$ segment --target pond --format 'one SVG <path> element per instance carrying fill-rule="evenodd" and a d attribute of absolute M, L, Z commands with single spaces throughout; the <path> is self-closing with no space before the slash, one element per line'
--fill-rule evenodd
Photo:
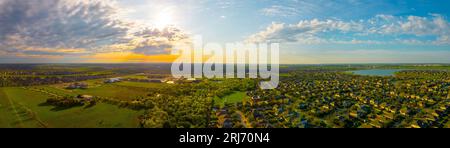
<path fill-rule="evenodd" d="M 392 76 L 397 72 L 402 71 L 402 69 L 372 69 L 370 70 L 363 70 L 349 71 L 352 72 L 354 74 L 360 75 L 377 76 Z"/>

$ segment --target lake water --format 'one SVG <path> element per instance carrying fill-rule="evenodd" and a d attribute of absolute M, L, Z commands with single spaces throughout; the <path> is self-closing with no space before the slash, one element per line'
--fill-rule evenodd
<path fill-rule="evenodd" d="M 362 70 L 350 71 L 354 74 L 360 75 L 377 76 L 393 76 L 396 72 L 403 71 L 400 69 L 374 69 L 370 70 Z"/>

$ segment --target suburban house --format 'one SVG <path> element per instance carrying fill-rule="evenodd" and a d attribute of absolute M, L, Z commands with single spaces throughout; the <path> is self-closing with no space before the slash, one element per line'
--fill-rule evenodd
<path fill-rule="evenodd" d="M 67 85 L 67 89 L 87 89 L 88 88 L 88 84 L 81 82 L 75 82 L 77 83 L 73 83 L 68 86 Z"/>
<path fill-rule="evenodd" d="M 191 83 L 200 83 L 201 81 L 201 80 L 194 78 L 190 78 L 186 79 L 186 82 Z"/>
<path fill-rule="evenodd" d="M 106 80 L 105 79 L 105 83 L 114 83 L 122 81 L 121 80 L 121 78 L 110 78 Z"/>
<path fill-rule="evenodd" d="M 151 83 L 161 83 L 164 81 L 160 79 L 149 79 L 148 81 Z"/>

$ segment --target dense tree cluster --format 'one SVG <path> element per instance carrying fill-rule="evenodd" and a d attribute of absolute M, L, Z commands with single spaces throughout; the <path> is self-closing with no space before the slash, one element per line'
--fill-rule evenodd
<path fill-rule="evenodd" d="M 145 103 L 144 104 L 149 105 L 154 108 L 148 110 L 146 114 L 142 116 L 141 121 L 143 127 L 180 127 L 191 128 L 208 127 L 211 118 L 210 113 L 213 106 L 213 98 L 224 95 L 229 94 L 233 91 L 246 91 L 253 90 L 256 86 L 255 80 L 245 79 L 223 79 L 221 80 L 206 80 L 200 83 L 195 83 L 172 85 L 160 88 L 155 91 L 146 98 L 139 100 Z M 161 116 L 162 119 L 156 120 L 154 116 Z M 157 114 L 153 113 L 157 110 Z"/>
<path fill-rule="evenodd" d="M 72 97 L 64 97 L 62 98 L 51 98 L 47 99 L 46 103 L 50 105 L 56 106 L 59 107 L 71 107 L 80 106 L 84 105 L 84 102 L 82 100 Z"/>

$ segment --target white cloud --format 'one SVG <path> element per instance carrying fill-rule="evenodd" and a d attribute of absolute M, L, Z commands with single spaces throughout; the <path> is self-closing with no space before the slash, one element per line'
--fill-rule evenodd
<path fill-rule="evenodd" d="M 324 54 L 337 55 L 335 54 L 350 55 L 371 55 L 375 54 L 382 55 L 396 54 L 400 54 L 400 52 L 390 50 L 378 49 L 373 49 L 369 50 L 365 49 L 358 49 L 354 50 L 332 50 L 323 52 Z"/>
<path fill-rule="evenodd" d="M 442 15 L 432 14 L 431 17 L 408 16 L 406 17 L 397 17 L 390 15 L 377 15 L 377 17 L 370 20 L 372 22 L 378 22 L 379 24 L 372 25 L 370 29 L 371 33 L 390 34 L 397 34 L 414 35 L 418 36 L 435 35 L 442 35 L 449 34 L 449 23 Z M 375 20 L 380 17 L 383 20 Z"/>
<path fill-rule="evenodd" d="M 428 17 L 410 16 L 404 17 L 400 17 L 389 15 L 377 15 L 374 17 L 366 20 L 354 21 L 345 21 L 334 19 L 320 20 L 316 19 L 308 20 L 302 20 L 296 24 L 273 23 L 264 30 L 250 36 L 246 41 L 255 42 L 264 42 L 268 41 L 277 42 L 296 42 L 306 44 L 321 44 L 325 43 L 346 44 L 401 44 L 424 45 L 428 44 L 439 45 L 450 44 L 450 23 L 442 16 L 437 14 L 433 14 Z M 435 40 L 431 39 L 423 39 L 423 37 L 436 38 Z M 375 39 L 366 39 L 371 37 L 379 37 Z M 408 36 L 409 37 L 398 37 L 403 35 Z M 345 38 L 335 39 L 341 37 L 347 37 Z"/>
<path fill-rule="evenodd" d="M 106 0 L 6 0 L 2 0 L 0 4 L 0 49 L 10 54 L 51 55 L 71 55 L 76 53 L 61 49 L 83 49 L 85 52 L 78 52 L 75 54 L 86 54 L 98 52 L 106 52 L 114 50 L 128 49 L 130 51 L 149 54 L 154 53 L 163 53 L 177 40 L 186 38 L 181 30 L 171 27 L 162 30 L 148 29 L 153 27 L 143 25 L 117 17 L 121 10 L 114 1 Z M 41 49 L 47 49 L 44 51 L 29 51 L 30 48 Z M 125 48 L 115 49 L 110 47 L 123 47 L 128 46 Z M 134 43 L 140 41 L 138 45 Z"/>
<path fill-rule="evenodd" d="M 297 8 L 292 7 L 277 5 L 273 5 L 273 6 L 266 8 L 262 8 L 264 9 L 260 10 L 263 15 L 268 16 L 280 16 L 285 17 L 294 16 L 298 15 L 299 12 Z"/>
<path fill-rule="evenodd" d="M 330 32 L 339 32 L 343 33 L 361 31 L 363 30 L 363 26 L 356 22 L 351 21 L 349 22 L 345 22 L 338 20 L 330 20 L 332 19 L 322 21 L 317 19 L 311 20 L 303 20 L 296 24 L 288 24 L 288 25 L 281 23 L 273 23 L 265 30 L 251 36 L 247 41 L 254 42 L 262 42 L 266 41 L 277 42 L 292 42 L 315 43 L 322 43 L 325 42 L 316 35 L 321 33 Z"/>
<path fill-rule="evenodd" d="M 448 44 L 446 45 L 450 44 L 450 35 L 443 35 L 441 36 L 435 41 L 432 42 L 437 45 L 441 45 Z"/>

